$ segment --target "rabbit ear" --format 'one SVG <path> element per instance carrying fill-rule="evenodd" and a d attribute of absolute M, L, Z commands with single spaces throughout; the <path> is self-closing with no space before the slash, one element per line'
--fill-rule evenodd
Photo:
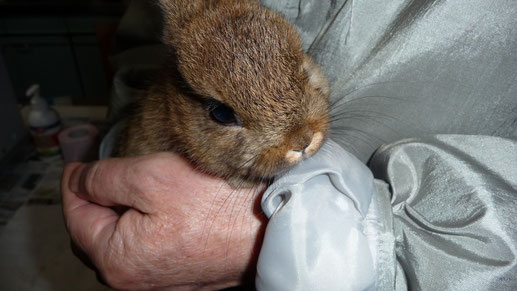
<path fill-rule="evenodd" d="M 238 2 L 234 0 L 158 0 L 158 4 L 161 8 L 164 13 L 165 20 L 171 24 L 174 24 L 176 27 L 181 26 L 182 23 L 189 20 L 193 15 L 209 7 L 212 7 L 220 3 L 229 2 L 229 3 Z M 256 2 L 255 0 L 250 2 Z"/>
<path fill-rule="evenodd" d="M 248 5 L 260 5 L 259 0 L 157 0 L 157 4 L 162 9 L 164 22 L 162 39 L 166 42 L 168 41 L 174 43 L 177 32 L 181 28 L 195 17 L 202 14 L 202 11 L 207 9 L 226 4 L 231 5 L 235 4 Z"/>
<path fill-rule="evenodd" d="M 165 0 L 158 0 L 158 6 L 161 8 L 163 17 L 163 24 L 162 39 L 165 43 L 173 41 L 173 37 L 175 33 L 174 30 L 178 28 L 178 11 L 176 3 L 181 1 Z"/>
<path fill-rule="evenodd" d="M 178 12 L 177 5 L 178 2 L 182 2 L 183 1 L 165 0 L 159 0 L 157 1 L 159 6 L 163 12 L 164 18 L 166 22 L 174 21 L 172 20 L 176 18 L 177 17 L 175 17 Z"/>
<path fill-rule="evenodd" d="M 197 13 L 198 13 L 208 5 L 209 5 L 211 1 L 201 0 L 158 0 L 158 4 L 161 9 L 163 13 L 164 24 L 163 25 L 163 41 L 174 41 L 174 37 L 177 33 L 178 28 L 179 29 Z"/>
<path fill-rule="evenodd" d="M 319 91 L 325 95 L 329 94 L 329 87 L 327 79 L 324 75 L 321 68 L 317 65 L 314 62 L 308 55 L 304 54 L 302 64 L 302 68 L 304 72 L 307 76 L 309 85 L 315 89 Z"/>
<path fill-rule="evenodd" d="M 197 0 L 157 0 L 158 4 L 164 12 L 166 17 L 169 19 L 176 18 L 181 15 L 187 14 L 196 10 L 192 8 L 197 8 L 202 7 L 202 5 L 206 4 L 213 1 Z"/>

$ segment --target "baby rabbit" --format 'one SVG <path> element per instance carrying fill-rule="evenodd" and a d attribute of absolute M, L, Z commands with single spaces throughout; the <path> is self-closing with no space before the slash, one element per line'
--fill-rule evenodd
<path fill-rule="evenodd" d="M 235 187 L 250 186 L 270 178 L 316 152 L 325 140 L 329 127 L 328 83 L 321 70 L 302 50 L 301 42 L 295 28 L 277 13 L 262 7 L 258 1 L 245 0 L 159 0 L 164 14 L 163 42 L 170 51 L 169 59 L 150 87 L 147 98 L 142 99 L 135 113 L 130 119 L 119 145 L 119 156 L 131 156 L 163 151 L 174 151 L 184 156 L 200 169 L 226 179 Z"/>

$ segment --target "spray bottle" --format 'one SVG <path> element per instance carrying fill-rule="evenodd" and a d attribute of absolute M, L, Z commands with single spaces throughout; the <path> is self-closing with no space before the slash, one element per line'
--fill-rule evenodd
<path fill-rule="evenodd" d="M 33 84 L 26 92 L 26 96 L 31 97 L 31 109 L 28 116 L 28 124 L 33 141 L 40 156 L 44 158 L 57 157 L 60 153 L 58 138 L 58 135 L 62 127 L 59 116 L 56 111 L 49 107 L 45 99 L 40 96 L 39 89 L 39 84 Z"/>

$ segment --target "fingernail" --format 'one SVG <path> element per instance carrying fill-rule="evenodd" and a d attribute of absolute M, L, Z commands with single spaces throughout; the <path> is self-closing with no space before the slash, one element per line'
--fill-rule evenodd
<path fill-rule="evenodd" d="M 80 183 L 81 177 L 86 165 L 85 164 L 81 164 L 74 169 L 71 176 L 69 186 L 71 191 L 75 193 L 78 193 L 80 190 Z"/>

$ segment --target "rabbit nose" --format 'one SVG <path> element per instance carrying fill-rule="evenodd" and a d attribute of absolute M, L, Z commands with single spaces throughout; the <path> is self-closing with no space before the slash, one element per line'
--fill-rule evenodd
<path fill-rule="evenodd" d="M 295 132 L 296 134 L 292 140 L 291 150 L 288 151 L 286 155 L 286 160 L 290 163 L 295 163 L 301 161 L 303 158 L 311 155 L 318 150 L 322 143 L 323 139 L 323 133 L 319 132 L 314 133 L 310 128 L 304 127 Z"/>
<path fill-rule="evenodd" d="M 304 153 L 307 148 L 310 144 L 313 138 L 314 134 L 312 130 L 307 126 L 305 126 L 294 132 L 294 137 L 292 141 L 291 150 L 293 151 L 300 152 Z"/>

